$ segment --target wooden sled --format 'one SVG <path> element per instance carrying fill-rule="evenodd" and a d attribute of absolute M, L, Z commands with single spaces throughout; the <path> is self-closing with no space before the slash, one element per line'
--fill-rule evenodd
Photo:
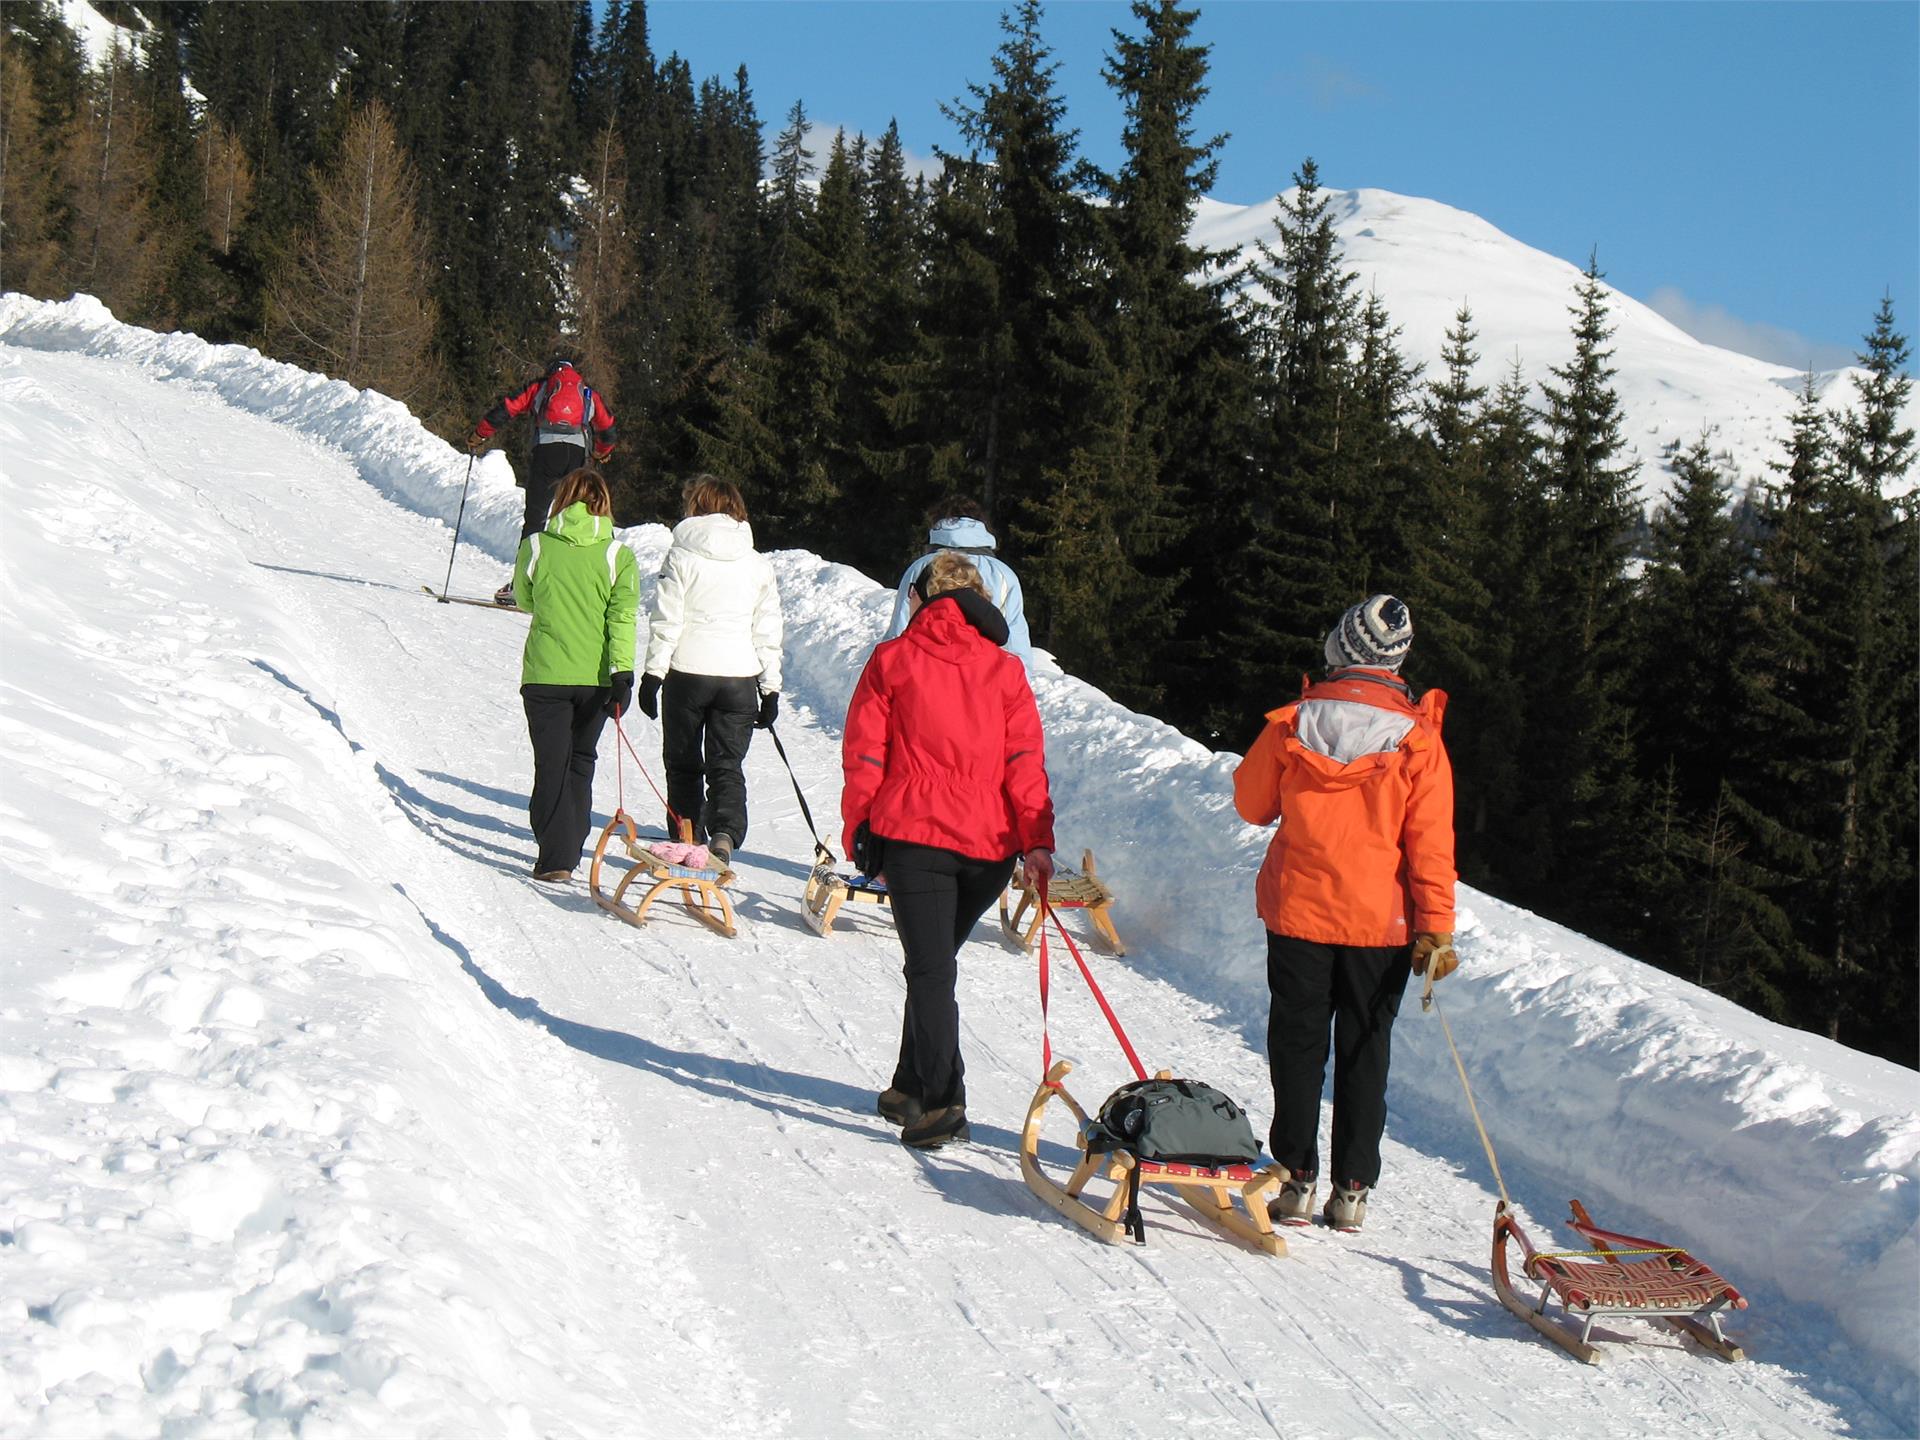
<path fill-rule="evenodd" d="M 1170 1187 L 1185 1211 L 1220 1234 L 1274 1257 L 1285 1257 L 1287 1244 L 1273 1229 L 1266 1207 L 1288 1175 L 1276 1164 L 1257 1170 L 1245 1164 L 1219 1168 L 1138 1160 L 1125 1151 L 1087 1150 L 1090 1118 L 1061 1083 L 1073 1064 L 1063 1058 L 1051 1066 L 1032 1099 L 1021 1136 L 1020 1166 L 1027 1185 L 1051 1207 L 1107 1243 L 1120 1244 L 1129 1237 L 1125 1220 L 1133 1171 L 1137 1166 L 1139 1184 Z M 1057 1099 L 1066 1106 L 1077 1123 L 1076 1145 L 1083 1155 L 1063 1188 L 1041 1169 L 1038 1153 L 1042 1117 L 1049 1103 Z M 1083 1197 L 1087 1185 L 1098 1176 L 1114 1183 L 1113 1192 L 1100 1207 Z M 1172 1078 L 1164 1070 L 1156 1078 Z"/>
<path fill-rule="evenodd" d="M 1745 1359 L 1744 1351 L 1721 1332 L 1722 1310 L 1747 1308 L 1748 1301 L 1718 1273 L 1683 1250 L 1598 1228 L 1579 1200 L 1572 1200 L 1569 1227 L 1593 1247 L 1590 1252 L 1537 1252 L 1504 1202 L 1496 1210 L 1491 1273 L 1502 1304 L 1560 1347 L 1586 1363 L 1599 1364 L 1604 1354 L 1590 1339 L 1597 1320 L 1630 1317 L 1655 1319 L 1691 1337 L 1705 1349 L 1733 1363 Z M 1531 1304 L 1515 1291 L 1508 1266 L 1507 1241 L 1517 1241 L 1524 1256 L 1523 1274 L 1541 1286 L 1538 1299 Z M 1558 1301 L 1563 1313 L 1557 1321 L 1546 1314 L 1549 1301 Z"/>
<path fill-rule="evenodd" d="M 589 877 L 590 890 L 595 904 L 637 927 L 645 924 L 649 907 L 663 894 L 677 891 L 689 913 L 724 937 L 733 938 L 737 933 L 734 913 L 724 887 L 734 879 L 731 869 L 698 870 L 664 861 L 639 841 L 633 819 L 623 811 L 617 811 L 602 832 L 593 855 Z M 609 895 L 601 887 L 602 870 L 610 844 L 617 831 L 622 833 L 626 855 L 634 862 Z M 627 902 L 627 892 L 639 880 L 648 886 L 636 906 Z M 682 820 L 682 834 L 690 843 L 691 823 Z"/>
<path fill-rule="evenodd" d="M 860 874 L 842 875 L 829 864 L 816 864 L 811 871 L 803 895 L 803 917 L 812 929 L 830 939 L 833 923 L 843 906 L 850 902 L 884 907 L 889 904 L 889 897 L 883 881 Z"/>
<path fill-rule="evenodd" d="M 1048 888 L 1048 903 L 1053 910 L 1085 909 L 1095 931 L 1094 947 L 1115 956 L 1125 956 L 1126 949 L 1117 933 L 1110 911 L 1114 896 L 1097 875 L 1092 850 L 1084 850 L 1081 871 L 1058 862 Z M 1027 884 L 1023 862 L 1017 862 L 1009 885 L 1020 897 L 1010 917 L 1006 892 L 1001 895 L 999 910 L 1002 927 L 1009 941 L 1031 951 L 1044 918 L 1037 890 Z"/>

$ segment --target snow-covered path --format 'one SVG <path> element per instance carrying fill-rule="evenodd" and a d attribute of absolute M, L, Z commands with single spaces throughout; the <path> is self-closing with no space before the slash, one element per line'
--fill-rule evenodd
<path fill-rule="evenodd" d="M 338 451 L 123 362 L 0 347 L 0 434 L 7 456 L 0 832 L 9 931 L 0 1013 L 0 1226 L 0 1430 L 20 1434 L 485 1433 L 1145 1435 L 1223 1423 L 1279 1435 L 1904 1434 L 1911 1390 L 1875 1388 L 1823 1312 L 1770 1297 L 1733 1323 L 1755 1362 L 1732 1368 L 1656 1336 L 1598 1370 L 1572 1364 L 1499 1308 L 1485 1275 L 1493 1196 L 1471 1135 L 1396 1099 L 1382 1192 L 1363 1236 L 1296 1233 L 1288 1260 L 1253 1257 L 1150 1202 L 1147 1248 L 1105 1248 L 1048 1211 L 1020 1183 L 1014 1136 L 1039 1063 L 1035 967 L 984 926 L 962 957 L 961 1004 L 975 1144 L 910 1154 L 870 1107 L 890 1071 L 901 993 L 897 943 L 868 910 L 823 941 L 797 915 L 810 841 L 773 747 L 757 742 L 748 766 L 754 825 L 739 866 L 740 939 L 726 942 L 670 910 L 641 932 L 528 882 L 518 615 L 436 605 L 418 590 L 445 570 L 448 529 L 385 498 Z M 1259 1014 L 1147 946 L 1099 972 L 1145 1059 L 1205 1078 L 1267 1110 Z M 836 815 L 839 719 L 802 664 L 781 731 L 817 817 Z M 1086 1060 L 1076 1091 L 1094 1101 L 1126 1073 L 1078 983 L 1056 973 L 1055 1043 Z M 1518 1160 L 1507 1177 L 1544 1236 L 1572 1182 Z M 455 592 L 491 590 L 504 566 L 463 549 Z M 1451 1071 L 1402 1061 L 1395 1087 L 1451 1084 Z M 806 612 L 802 557 L 781 562 L 790 611 Z M 637 716 L 629 732 L 657 776 L 658 733 Z M 603 820 L 615 790 L 611 730 L 598 787 Z M 1134 915 L 1148 941 L 1180 921 Z"/>

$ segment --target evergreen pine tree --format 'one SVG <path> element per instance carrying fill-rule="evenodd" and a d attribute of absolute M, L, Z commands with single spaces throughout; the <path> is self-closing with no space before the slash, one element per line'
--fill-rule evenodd
<path fill-rule="evenodd" d="M 1541 386 L 1545 401 L 1540 473 L 1545 502 L 1542 601 L 1523 640 L 1535 689 L 1527 740 L 1531 753 L 1556 757 L 1552 765 L 1534 767 L 1528 791 L 1549 841 L 1544 868 L 1528 900 L 1610 934 L 1613 918 L 1628 912 L 1622 884 L 1637 812 L 1632 769 L 1631 725 L 1626 693 L 1631 588 L 1627 573 L 1628 544 L 1635 519 L 1635 464 L 1625 461 L 1605 286 L 1594 258 L 1576 288 L 1573 358 Z"/>
<path fill-rule="evenodd" d="M 1110 391 L 1131 399 L 1126 469 L 1109 471 L 1110 501 L 1120 522 L 1121 590 L 1130 602 L 1153 593 L 1165 598 L 1148 614 L 1134 616 L 1128 641 L 1132 657 L 1164 687 L 1155 711 L 1193 726 L 1203 721 L 1209 677 L 1206 659 L 1229 604 L 1222 558 L 1234 513 L 1246 494 L 1247 414 L 1252 385 L 1243 338 L 1228 301 L 1227 255 L 1197 249 L 1189 238 L 1199 203 L 1214 182 L 1223 134 L 1201 139 L 1194 134 L 1194 115 L 1207 92 L 1208 48 L 1191 41 L 1198 10 L 1167 0 L 1134 0 L 1137 36 L 1117 31 L 1103 77 L 1125 106 L 1122 167 L 1103 182 L 1111 204 L 1103 211 L 1103 267 L 1110 278 L 1104 326 L 1112 352 Z M 1181 643 L 1170 643 L 1177 622 Z"/>
<path fill-rule="evenodd" d="M 1342 453 L 1343 434 L 1350 443 L 1357 402 L 1352 357 L 1358 312 L 1355 276 L 1343 266 L 1330 197 L 1320 187 L 1317 166 L 1308 158 L 1296 173 L 1294 191 L 1280 198 L 1275 224 L 1278 248 L 1260 239 L 1245 302 L 1257 374 L 1257 472 L 1238 514 L 1225 522 L 1246 539 L 1239 553 L 1228 558 L 1230 589 L 1236 599 L 1217 661 L 1224 688 L 1212 722 L 1229 743 L 1243 743 L 1256 734 L 1260 716 L 1296 689 L 1299 675 L 1322 666 L 1324 635 L 1341 610 L 1363 597 L 1368 563 L 1360 536 L 1366 515 L 1351 452 Z"/>
<path fill-rule="evenodd" d="M 1640 697 L 1638 749 L 1644 778 L 1671 771 L 1679 809 L 1692 820 L 1716 804 L 1725 774 L 1727 719 L 1734 705 L 1734 665 L 1741 624 L 1743 566 L 1728 509 L 1729 488 L 1704 433 L 1686 450 L 1673 449 L 1667 462 L 1675 483 L 1668 501 L 1656 510 L 1651 527 L 1651 546 L 1638 582 L 1634 621 L 1635 693 Z"/>

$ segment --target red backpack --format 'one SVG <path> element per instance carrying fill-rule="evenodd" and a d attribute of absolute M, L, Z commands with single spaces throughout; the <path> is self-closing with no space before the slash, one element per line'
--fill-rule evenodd
<path fill-rule="evenodd" d="M 593 393 L 572 364 L 562 363 L 549 372 L 535 402 L 536 424 L 542 432 L 565 431 L 576 432 L 584 436 L 589 429 L 594 415 Z"/>

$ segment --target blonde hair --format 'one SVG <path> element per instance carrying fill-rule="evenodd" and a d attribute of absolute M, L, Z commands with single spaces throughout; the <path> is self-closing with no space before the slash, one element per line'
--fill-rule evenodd
<path fill-rule="evenodd" d="M 557 515 L 573 503 L 583 503 L 589 512 L 597 516 L 611 518 L 612 504 L 609 484 L 600 472 L 586 467 L 570 472 L 557 483 L 554 498 L 550 508 L 550 515 Z"/>
<path fill-rule="evenodd" d="M 925 570 L 925 599 L 929 601 L 942 594 L 960 590 L 971 590 L 990 602 L 992 597 L 978 569 L 967 556 L 952 551 L 943 551 L 934 557 Z"/>
<path fill-rule="evenodd" d="M 718 513 L 723 513 L 740 522 L 747 522 L 748 514 L 744 499 L 736 484 L 705 473 L 689 478 L 683 488 L 684 515 L 688 517 Z"/>

